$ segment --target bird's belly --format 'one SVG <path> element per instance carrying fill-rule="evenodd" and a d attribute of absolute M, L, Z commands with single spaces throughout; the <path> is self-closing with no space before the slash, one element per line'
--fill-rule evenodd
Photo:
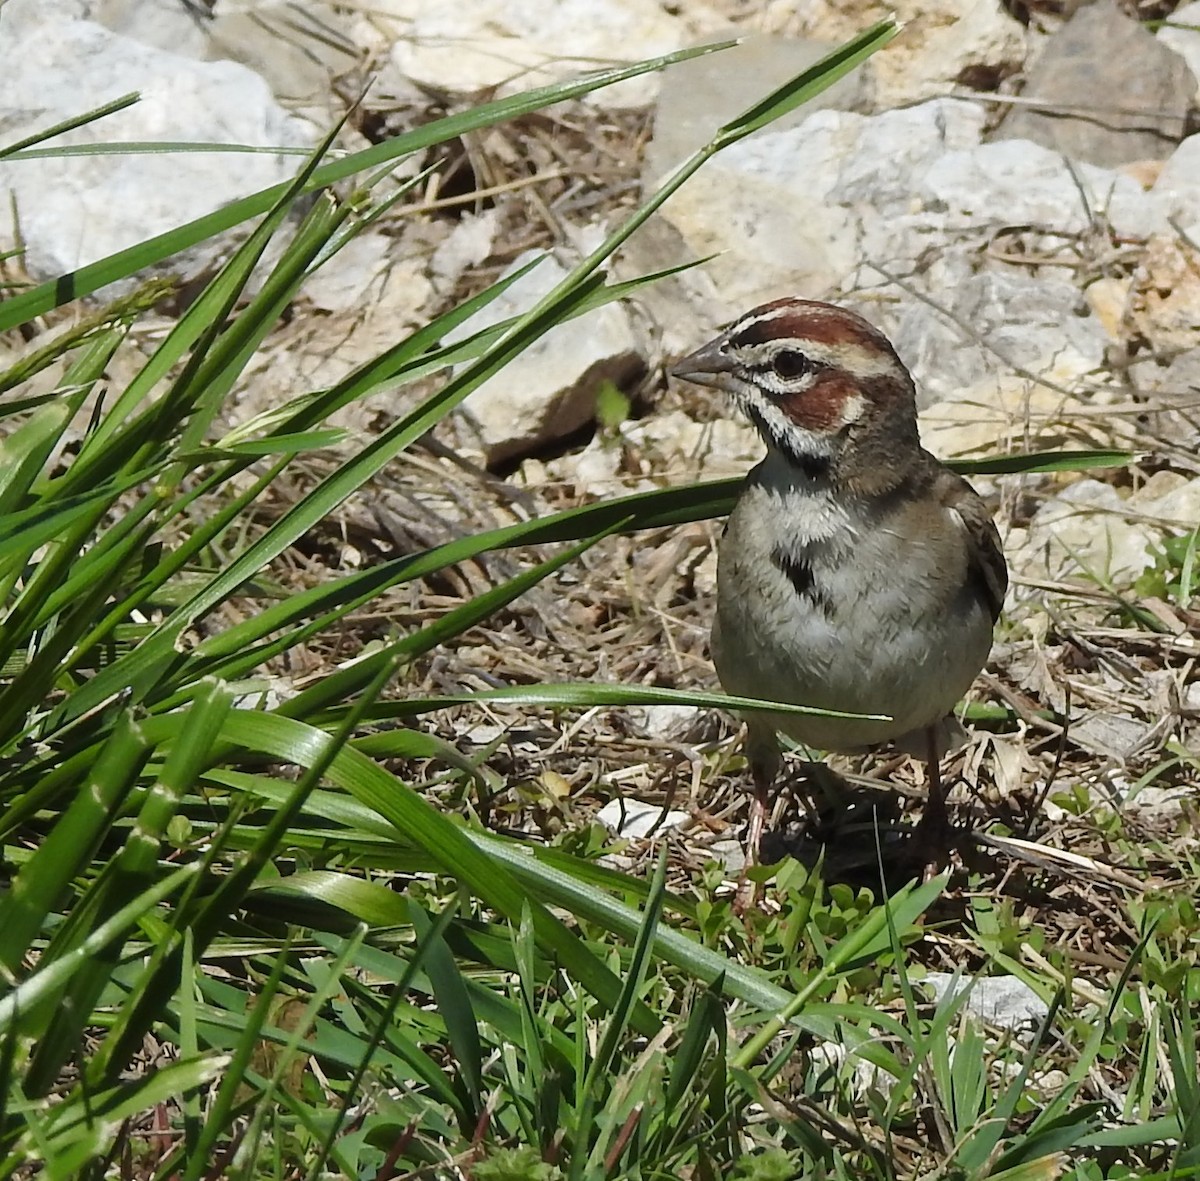
<path fill-rule="evenodd" d="M 871 587 L 847 578 L 845 585 L 826 585 L 816 602 L 799 594 L 786 577 L 759 579 L 751 595 L 722 593 L 713 634 L 713 656 L 722 685 L 729 693 L 850 713 L 887 715 L 888 721 L 855 720 L 786 714 L 769 715 L 773 725 L 796 740 L 826 750 L 848 750 L 900 738 L 939 722 L 965 693 L 988 656 L 993 623 L 982 601 L 963 595 L 936 611 L 912 609 L 905 592 L 888 587 L 886 578 Z"/>

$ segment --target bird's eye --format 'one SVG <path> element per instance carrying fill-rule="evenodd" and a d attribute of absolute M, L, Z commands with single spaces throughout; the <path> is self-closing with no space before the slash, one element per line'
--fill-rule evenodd
<path fill-rule="evenodd" d="M 792 380 L 805 375 L 812 370 L 812 362 L 802 353 L 792 349 L 783 349 L 776 353 L 772 359 L 771 363 L 774 373 L 780 378 L 786 380 Z"/>

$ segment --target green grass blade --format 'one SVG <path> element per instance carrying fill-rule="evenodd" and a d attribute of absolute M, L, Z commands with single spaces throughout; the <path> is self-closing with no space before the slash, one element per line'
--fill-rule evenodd
<path fill-rule="evenodd" d="M 626 68 L 601 71 L 576 82 L 555 84 L 482 105 L 426 125 L 319 168 L 308 183 L 307 190 L 323 188 L 349 178 L 359 172 L 377 168 L 436 145 L 559 102 L 577 98 L 599 88 L 732 45 L 732 41 L 664 55 Z M 277 185 L 226 205 L 222 209 L 50 281 L 5 302 L 0 309 L 0 333 L 13 328 L 66 303 L 157 263 L 267 211 L 287 191 L 287 185 Z"/>
<path fill-rule="evenodd" d="M 71 879 L 81 873 L 110 827 L 117 812 L 134 785 L 150 749 L 139 727 L 128 710 L 122 712 L 112 733 L 99 752 L 91 773 L 74 799 L 50 831 L 33 857 L 21 868 L 0 908 L 0 963 L 11 978 L 16 975 L 34 937 L 63 896 Z M 48 966 L 44 958 L 39 967 Z"/>
<path fill-rule="evenodd" d="M 423 952 L 424 964 L 458 1069 L 456 1081 L 465 1092 L 469 1126 L 474 1128 L 484 1109 L 484 1055 L 479 1035 L 478 1022 L 461 970 L 442 936 L 434 937 L 432 924 L 422 908 L 414 907 L 411 912 L 415 932 Z"/>
<path fill-rule="evenodd" d="M 826 56 L 810 68 L 790 80 L 721 128 L 714 141 L 714 151 L 747 136 L 786 115 L 825 90 L 891 41 L 900 31 L 900 26 L 890 19 L 880 22 Z"/>
<path fill-rule="evenodd" d="M 70 979 L 75 972 L 85 969 L 89 960 L 112 941 L 123 937 L 141 916 L 187 884 L 198 873 L 195 865 L 186 865 L 169 874 L 93 931 L 83 943 L 45 967 L 40 966 L 14 989 L 0 998 L 0 1035 L 4 1034 L 17 1017 L 50 1000 Z"/>
<path fill-rule="evenodd" d="M 71 117 L 7 146 L 0 146 L 0 159 L 12 156 L 36 144 L 43 142 L 81 127 L 136 104 L 140 99 L 138 92 L 131 92 L 80 115 Z"/>

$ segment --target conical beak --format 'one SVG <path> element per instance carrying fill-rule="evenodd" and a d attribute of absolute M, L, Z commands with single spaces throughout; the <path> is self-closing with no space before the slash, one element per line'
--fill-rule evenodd
<path fill-rule="evenodd" d="M 735 368 L 734 362 L 720 348 L 726 341 L 722 335 L 679 361 L 668 370 L 672 376 L 695 383 L 727 391 L 731 389 L 730 376 Z"/>

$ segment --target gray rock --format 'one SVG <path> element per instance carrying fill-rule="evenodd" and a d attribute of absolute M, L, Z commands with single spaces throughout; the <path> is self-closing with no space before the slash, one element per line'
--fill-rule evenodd
<path fill-rule="evenodd" d="M 864 63 L 867 95 L 872 111 L 888 110 L 944 95 L 955 85 L 990 90 L 1023 67 L 1029 35 L 1001 0 L 803 0 L 771 0 L 759 6 L 766 28 L 797 33 L 834 44 L 842 44 L 876 21 L 890 17 L 900 26 L 900 35 Z"/>
<path fill-rule="evenodd" d="M 1146 568 L 1148 548 L 1157 532 L 1149 526 L 1129 519 L 1129 509 L 1113 486 L 1091 479 L 1080 479 L 1043 503 L 1031 519 L 1025 543 L 1009 547 L 1010 565 L 1015 572 L 1026 577 L 1060 579 L 1065 577 L 1098 576 L 1119 585 L 1126 585 Z"/>
<path fill-rule="evenodd" d="M 350 34 L 348 15 L 331 5 L 307 0 L 301 5 L 288 0 L 220 0 L 206 25 L 207 58 L 238 61 L 264 78 L 277 98 L 293 111 L 299 111 L 325 126 L 344 112 L 345 104 L 333 94 L 332 80 L 356 68 L 360 54 Z"/>
<path fill-rule="evenodd" d="M 984 112 L 973 102 L 942 100 L 870 117 L 834 110 L 818 111 L 797 128 L 749 140 L 720 155 L 666 205 L 660 236 L 639 260 L 647 268 L 702 255 L 718 255 L 685 279 L 704 320 L 725 321 L 757 303 L 789 293 L 824 299 L 850 288 L 850 302 L 889 333 L 917 380 L 923 405 L 967 391 L 977 399 L 1024 370 L 1060 383 L 1093 371 L 1103 360 L 1108 337 L 1066 273 L 1046 268 L 1036 273 L 981 261 L 982 253 L 1003 233 L 1017 234 L 1028 251 L 1061 247 L 1065 238 L 1088 232 L 1097 209 L 1123 234 L 1163 226 L 1161 214 L 1135 180 L 1086 164 L 1071 170 L 1059 155 L 1027 142 L 980 144 Z M 687 325 L 693 338 L 709 325 L 696 325 L 697 315 L 666 306 L 659 311 L 668 349 L 688 347 L 670 335 L 673 324 Z M 905 286 L 889 286 L 884 274 L 904 277 Z"/>
<path fill-rule="evenodd" d="M 643 367 L 642 353 L 627 315 L 619 305 L 612 304 L 555 327 L 469 396 L 459 413 L 491 464 L 517 457 L 572 434 L 593 420 L 597 393 L 603 382 L 626 383 Z M 452 335 L 457 340 L 527 310 L 567 275 L 567 268 L 549 256 Z M 514 261 L 508 273 L 519 269 L 539 254 L 531 250 Z"/>
<path fill-rule="evenodd" d="M 659 266 L 715 253 L 700 271 L 711 282 L 718 318 L 727 319 L 764 300 L 789 292 L 818 298 L 833 291 L 871 254 L 862 248 L 863 237 L 871 234 L 887 243 L 882 259 L 915 258 L 930 242 L 929 224 L 920 227 L 921 205 L 913 190 L 925 173 L 947 150 L 977 144 L 984 114 L 972 103 L 944 101 L 870 117 L 830 110 L 815 112 L 798 127 L 745 140 L 720 154 L 667 203 L 662 214 L 678 238 L 660 236 L 663 253 L 643 260 Z M 888 239 L 888 229 L 895 229 L 900 236 Z"/>
<path fill-rule="evenodd" d="M 1190 480 L 1166 470 L 1155 475 L 1124 500 L 1114 487 L 1093 479 L 1079 479 L 1043 503 L 1033 515 L 1025 538 L 1007 548 L 1011 567 L 1019 575 L 1036 578 L 1051 578 L 1100 576 L 1119 587 L 1129 585 L 1151 562 L 1151 549 L 1166 529 L 1191 529 L 1200 518 L 1200 478 Z"/>
<path fill-rule="evenodd" d="M 198 62 L 163 52 L 88 21 L 52 17 L 28 23 L 19 37 L 0 37 L 0 136 L 8 140 L 54 124 L 137 89 L 143 97 L 136 105 L 57 139 L 56 143 L 161 140 L 238 143 L 259 146 L 306 146 L 314 139 L 311 126 L 290 116 L 276 103 L 262 79 L 242 66 L 226 62 Z M 295 157 L 269 154 L 172 153 L 156 155 L 75 157 L 0 161 L 0 202 L 7 208 L 11 196 L 26 245 L 25 264 L 33 275 L 42 279 L 75 269 L 210 212 L 246 194 L 290 178 L 299 164 Z M 210 243 L 172 261 L 172 269 L 190 275 L 207 266 L 216 247 Z"/>
<path fill-rule="evenodd" d="M 1196 786 L 1161 787 L 1148 784 L 1138 790 L 1124 801 L 1125 809 L 1136 816 L 1141 822 L 1157 825 L 1170 825 L 1183 818 L 1190 808 L 1195 808 L 1200 801 Z"/>
<path fill-rule="evenodd" d="M 1087 232 L 1097 215 L 1104 218 L 1119 235 L 1142 236 L 1165 227 L 1157 201 L 1151 201 L 1136 180 L 1117 172 L 1085 163 L 1071 166 L 1060 153 L 1027 141 L 1009 140 L 945 151 L 920 179 L 920 193 L 925 205 L 945 210 L 945 230 L 991 238 L 999 228 L 1033 226 L 1034 234 L 1024 242 L 1031 251 L 1061 245 L 1063 236 Z"/>
<path fill-rule="evenodd" d="M 994 134 L 995 139 L 1030 139 L 1069 157 L 1111 167 L 1139 160 L 1168 158 L 1185 133 L 1187 112 L 1196 93 L 1197 81 L 1182 58 L 1124 14 L 1112 0 L 1101 0 L 1080 8 L 1049 41 L 1030 73 L 1021 97 L 1038 100 L 1039 107 L 1015 106 Z"/>
<path fill-rule="evenodd" d="M 1172 220 L 1176 221 L 1185 234 L 1193 239 L 1200 237 L 1200 135 L 1191 135 L 1183 141 L 1163 166 L 1152 188 L 1150 203 L 1162 228 L 1167 228 Z"/>
<path fill-rule="evenodd" d="M 955 996 L 970 988 L 970 992 L 964 1003 L 966 1010 L 990 1024 L 1006 1029 L 1017 1030 L 1038 1024 L 1048 1013 L 1049 1007 L 1034 990 L 1018 978 L 1011 976 L 980 977 L 974 980 L 950 973 L 929 972 L 923 982 L 932 989 L 936 999 L 940 999 L 952 991 Z"/>
<path fill-rule="evenodd" d="M 1153 364 L 1138 367 L 1136 371 L 1140 388 L 1150 395 L 1146 423 L 1147 428 L 1152 435 L 1169 440 L 1176 446 L 1194 449 L 1200 442 L 1200 348 L 1193 348 L 1178 355 L 1164 368 Z"/>
<path fill-rule="evenodd" d="M 208 56 L 209 40 L 201 17 L 178 0 L 95 0 L 85 6 L 91 11 L 84 14 L 114 32 L 149 46 L 175 54 L 201 60 Z"/>
<path fill-rule="evenodd" d="M 1181 57 L 1185 61 L 1194 77 L 1200 80 L 1200 3 L 1195 0 L 1176 9 L 1155 35 L 1159 42 Z M 1193 104 L 1200 98 L 1200 94 L 1193 94 Z M 1178 27 L 1187 25 L 1196 26 L 1192 28 Z"/>
<path fill-rule="evenodd" d="M 1078 289 L 1064 278 L 1039 278 L 1006 270 L 973 270 L 965 257 L 952 256 L 933 267 L 926 277 L 927 289 L 939 292 L 939 303 L 952 313 L 953 318 L 902 290 L 874 314 L 917 379 L 919 409 L 946 399 L 964 397 L 994 401 L 997 384 L 1016 379 L 1023 386 L 1029 385 L 1019 371 L 1036 372 L 1059 383 L 1092 371 L 1103 362 L 1106 338 L 1101 322 L 1087 312 Z"/>
<path fill-rule="evenodd" d="M 659 705 L 627 706 L 624 711 L 628 719 L 640 735 L 663 742 L 678 742 L 683 740 L 695 725 L 700 712 L 696 706 Z"/>
<path fill-rule="evenodd" d="M 1089 712 L 1073 721 L 1069 728 L 1069 739 L 1073 744 L 1102 758 L 1123 762 L 1137 752 L 1144 744 L 1152 729 L 1150 724 L 1137 719 L 1104 712 Z"/>
<path fill-rule="evenodd" d="M 710 140 L 719 128 L 777 87 L 812 66 L 834 49 L 835 45 L 771 35 L 751 34 L 729 49 L 684 61 L 664 73 L 655 112 L 652 138 L 647 147 L 642 173 L 648 187 L 654 187 L 662 177 Z M 770 134 L 796 127 L 817 110 L 827 108 L 854 109 L 860 105 L 862 94 L 861 70 L 856 70 L 817 97 L 770 126 Z M 720 34 L 704 43 L 726 40 Z"/>

